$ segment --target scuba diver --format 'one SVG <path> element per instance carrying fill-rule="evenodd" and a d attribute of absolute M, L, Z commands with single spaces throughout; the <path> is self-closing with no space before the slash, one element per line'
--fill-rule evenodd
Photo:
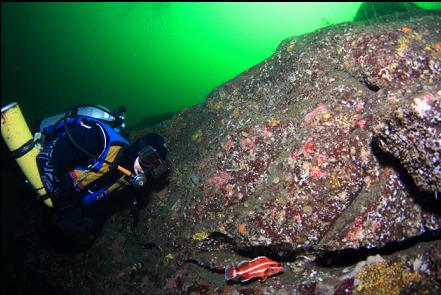
<path fill-rule="evenodd" d="M 95 222 L 93 214 L 86 214 L 89 208 L 97 206 L 110 195 L 127 187 L 141 188 L 154 181 L 158 180 L 168 173 L 169 167 L 166 161 L 167 149 L 164 139 L 160 135 L 152 133 L 144 136 L 130 144 L 121 134 L 124 128 L 125 108 L 121 107 L 115 111 L 111 112 L 102 106 L 92 105 L 81 105 L 73 108 L 70 112 L 50 117 L 41 121 L 40 132 L 44 139 L 41 150 L 36 159 L 42 183 L 46 192 L 42 199 L 50 198 L 53 207 L 54 217 L 52 221 L 64 233 L 74 236 L 90 232 L 94 226 Z M 133 208 L 137 205 L 135 194 L 131 194 Z"/>

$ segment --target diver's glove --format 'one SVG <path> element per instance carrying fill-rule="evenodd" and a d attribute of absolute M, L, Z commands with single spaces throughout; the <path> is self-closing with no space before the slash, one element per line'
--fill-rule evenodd
<path fill-rule="evenodd" d="M 78 191 L 73 190 L 72 185 L 66 184 L 53 193 L 51 197 L 53 203 L 53 207 L 55 215 L 53 221 L 54 224 L 65 233 L 69 235 L 75 235 L 85 233 L 90 230 L 93 225 L 93 221 L 89 218 L 84 216 L 82 210 L 82 201 L 81 196 Z"/>
<path fill-rule="evenodd" d="M 93 225 L 93 220 L 83 215 L 82 208 L 80 207 L 72 210 L 65 211 L 60 214 L 55 216 L 53 221 L 55 225 L 65 233 L 69 235 L 79 235 L 84 234 L 90 231 Z"/>
<path fill-rule="evenodd" d="M 77 191 L 73 187 L 72 181 L 66 177 L 66 181 L 61 185 L 58 186 L 55 191 L 51 192 L 49 195 L 52 201 L 54 210 L 58 215 L 63 215 L 65 210 L 66 212 L 71 210 L 82 206 L 82 195 Z"/>

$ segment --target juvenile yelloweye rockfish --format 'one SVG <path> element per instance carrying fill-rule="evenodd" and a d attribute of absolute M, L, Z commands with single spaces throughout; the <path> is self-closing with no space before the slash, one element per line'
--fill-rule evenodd
<path fill-rule="evenodd" d="M 277 274 L 283 271 L 284 267 L 282 264 L 272 260 L 264 256 L 260 256 L 248 261 L 243 261 L 237 265 L 237 267 L 230 266 L 225 268 L 225 281 L 246 282 L 254 278 L 260 278 L 261 282 L 265 281 L 269 277 L 273 275 Z"/>

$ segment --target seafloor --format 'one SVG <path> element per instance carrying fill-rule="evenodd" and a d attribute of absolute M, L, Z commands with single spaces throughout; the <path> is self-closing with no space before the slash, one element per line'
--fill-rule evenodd
<path fill-rule="evenodd" d="M 104 217 L 101 231 L 79 240 L 68 239 L 50 228 L 47 211 L 34 200 L 33 192 L 21 185 L 22 180 L 10 160 L 2 159 L 2 290 L 18 294 L 441 294 L 441 193 L 441 93 L 441 12 L 420 12 L 373 21 L 341 24 L 322 29 L 310 34 L 286 39 L 271 57 L 214 90 L 203 105 L 183 110 L 171 119 L 153 127 L 129 132 L 132 140 L 147 132 L 157 132 L 165 137 L 169 147 L 168 157 L 172 169 L 168 179 L 137 193 L 140 205 L 139 222 L 133 227 L 128 202 L 135 192 L 104 203 L 100 213 Z M 285 271 L 262 282 L 254 280 L 244 285 L 224 281 L 224 267 L 262 254 L 285 264 Z"/>

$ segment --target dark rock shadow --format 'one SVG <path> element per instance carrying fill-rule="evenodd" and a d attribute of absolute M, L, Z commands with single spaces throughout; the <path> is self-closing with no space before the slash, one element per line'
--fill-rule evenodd
<path fill-rule="evenodd" d="M 433 241 L 437 240 L 441 238 L 441 230 L 437 230 L 433 231 L 428 231 L 418 236 L 406 238 L 405 240 L 397 242 L 390 243 L 380 248 L 373 248 L 369 249 L 364 247 L 356 249 L 348 249 L 337 251 L 325 251 L 320 253 L 315 261 L 316 265 L 323 267 L 343 267 L 350 266 L 367 259 L 367 257 L 379 254 L 380 256 L 390 255 L 398 251 L 405 250 L 414 246 L 419 243 Z"/>
<path fill-rule="evenodd" d="M 406 188 L 411 196 L 423 209 L 441 216 L 441 192 L 432 192 L 421 190 L 415 183 L 412 177 L 401 163 L 396 157 L 389 153 L 385 152 L 379 147 L 378 142 L 374 139 L 371 143 L 371 147 L 372 153 L 377 159 L 382 167 L 390 167 L 394 169 L 398 174 L 403 184 Z"/>

